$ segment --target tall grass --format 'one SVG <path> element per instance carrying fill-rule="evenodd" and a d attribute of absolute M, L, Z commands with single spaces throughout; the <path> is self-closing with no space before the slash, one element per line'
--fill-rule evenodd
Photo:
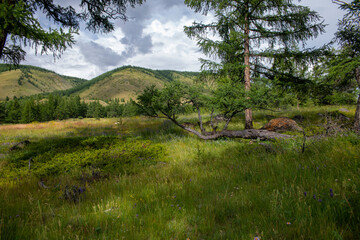
<path fill-rule="evenodd" d="M 260 144 L 256 141 L 223 139 L 216 141 L 201 141 L 179 130 L 169 122 L 142 118 L 122 120 L 121 124 L 115 124 L 115 120 L 85 120 L 82 127 L 71 125 L 71 121 L 63 122 L 64 126 L 52 133 L 51 126 L 47 128 L 48 134 L 58 141 L 69 137 L 68 133 L 86 140 L 94 139 L 94 135 L 111 135 L 109 144 L 97 145 L 100 150 L 106 145 L 109 149 L 122 141 L 151 141 L 150 145 L 163 146 L 166 154 L 158 157 L 154 164 L 139 165 L 134 158 L 135 172 L 125 172 L 115 167 L 110 171 L 104 168 L 98 178 L 91 168 L 44 176 L 40 178 L 33 175 L 22 179 L 3 179 L 0 188 L 0 239 L 253 239 L 257 237 L 261 239 L 357 239 L 360 235 L 360 197 L 359 193 L 360 137 L 349 132 L 343 135 L 307 141 L 305 152 L 301 152 L 302 139 Z M 78 195 L 78 202 L 70 201 L 64 195 L 66 187 L 86 187 L 85 192 Z M 30 145 L 1 159 L 0 170 L 6 168 L 9 161 L 31 149 Z M 14 140 L 22 130 L 14 129 L 6 132 L 0 141 Z M 28 134 L 35 144 L 42 141 L 41 135 L 42 127 Z M 39 179 L 49 188 L 38 187 Z M 67 148 L 69 152 L 77 149 L 78 145 Z M 83 149 L 91 152 L 95 147 L 88 146 Z M 306 116 L 317 115 L 311 112 L 302 114 Z M 35 148 L 39 156 L 45 152 Z M 52 144 L 43 142 L 45 149 Z M 63 153 L 52 147 L 52 152 Z M 91 128 L 98 129 L 90 135 Z M 258 121 L 264 121 L 261 116 Z M 6 152 L 6 147 L 1 151 Z"/>

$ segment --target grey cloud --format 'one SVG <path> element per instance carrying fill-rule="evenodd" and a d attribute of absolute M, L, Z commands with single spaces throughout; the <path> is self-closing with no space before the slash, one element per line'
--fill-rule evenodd
<path fill-rule="evenodd" d="M 126 36 L 119 41 L 126 46 L 126 50 L 123 54 L 124 58 L 126 55 L 129 59 L 137 54 L 144 54 L 151 53 L 154 46 L 152 39 L 150 35 L 144 35 L 144 30 L 148 24 L 152 19 L 163 19 L 164 21 L 168 21 L 172 19 L 179 19 L 184 13 L 184 11 L 188 11 L 182 0 L 151 0 L 153 1 L 148 1 L 142 5 L 137 7 L 128 9 L 127 16 L 129 17 L 129 21 L 122 23 L 117 23 L 117 27 L 121 28 L 121 29 L 124 34 Z M 170 9 L 174 10 L 170 13 Z M 172 9 L 176 7 L 178 9 Z"/>
<path fill-rule="evenodd" d="M 88 61 L 97 65 L 102 64 L 98 67 L 104 66 L 115 65 L 115 63 L 121 63 L 139 54 L 146 54 L 151 53 L 154 46 L 151 35 L 145 35 L 144 30 L 152 19 L 157 19 L 161 21 L 177 20 L 182 16 L 192 14 L 191 10 L 185 6 L 183 0 L 148 0 L 143 4 L 134 8 L 128 8 L 127 15 L 129 19 L 125 22 L 119 21 L 115 22 L 116 27 L 120 28 L 125 36 L 119 40 L 125 46 L 125 50 L 121 55 L 117 54 L 110 49 L 102 47 L 94 42 L 88 43 L 78 43 L 83 54 Z M 75 2 L 79 5 L 79 0 L 56 0 L 57 3 L 68 4 L 71 2 Z M 85 34 L 92 40 L 96 40 L 96 34 Z M 94 49 L 94 51 L 98 51 L 98 53 L 91 53 L 86 49 Z M 109 57 L 105 56 L 109 53 Z"/>
<path fill-rule="evenodd" d="M 118 54 L 111 49 L 109 48 L 104 47 L 92 41 L 90 42 L 83 42 L 78 44 L 79 47 L 82 54 L 85 58 L 87 62 L 97 65 L 100 68 L 108 67 L 109 66 L 115 66 L 119 64 L 123 59 L 124 61 L 124 56 Z"/>

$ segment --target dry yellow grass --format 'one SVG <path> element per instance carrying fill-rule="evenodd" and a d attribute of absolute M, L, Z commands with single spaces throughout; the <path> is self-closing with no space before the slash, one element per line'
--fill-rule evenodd
<path fill-rule="evenodd" d="M 80 97 L 84 99 L 115 99 L 113 98 L 123 99 L 126 101 L 136 98 L 137 94 L 141 93 L 147 87 L 154 85 L 158 88 L 164 87 L 166 81 L 159 78 L 149 71 L 132 68 L 126 68 L 114 73 L 109 77 L 107 77 L 89 87 L 89 88 L 84 90 L 80 93 Z M 176 72 L 173 73 L 173 78 L 180 81 L 190 84 L 193 82 L 193 79 L 184 76 Z"/>
<path fill-rule="evenodd" d="M 100 81 L 84 91 L 79 96 L 84 99 L 95 99 L 93 98 L 107 99 L 111 98 L 112 99 L 116 98 L 123 99 L 126 101 L 131 98 L 135 98 L 137 93 L 140 92 L 149 86 L 154 85 L 160 88 L 163 87 L 164 83 L 163 81 L 155 77 L 135 69 L 126 69 L 111 75 L 111 76 Z"/>
<path fill-rule="evenodd" d="M 55 73 L 48 71 L 40 71 L 36 69 L 29 69 L 29 77 L 21 80 L 21 85 L 19 84 L 19 80 L 23 74 L 21 69 L 17 70 L 8 71 L 0 73 L 0 100 L 4 100 L 7 96 L 10 98 L 15 97 L 28 96 L 41 93 L 48 92 L 52 92 L 58 90 L 65 90 L 74 87 L 76 84 L 67 80 L 63 77 Z"/>

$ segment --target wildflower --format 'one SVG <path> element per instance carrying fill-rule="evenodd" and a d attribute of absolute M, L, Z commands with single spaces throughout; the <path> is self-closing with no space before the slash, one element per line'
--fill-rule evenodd
<path fill-rule="evenodd" d="M 313 198 L 315 201 L 316 199 L 316 195 L 314 193 Z"/>
<path fill-rule="evenodd" d="M 285 224 L 290 225 L 291 225 L 291 222 L 288 222 Z"/>
<path fill-rule="evenodd" d="M 334 194 L 333 193 L 333 189 L 330 188 L 330 197 L 333 198 Z"/>
<path fill-rule="evenodd" d="M 322 202 L 322 199 L 318 199 L 318 202 Z"/>
<path fill-rule="evenodd" d="M 254 240 L 260 240 L 260 237 L 254 237 Z"/>
<path fill-rule="evenodd" d="M 306 197 L 307 196 L 307 192 L 304 192 L 304 196 Z"/>
<path fill-rule="evenodd" d="M 80 192 L 78 193 L 81 193 L 85 192 L 86 188 L 85 187 L 83 188 L 84 187 L 79 187 L 78 191 Z"/>

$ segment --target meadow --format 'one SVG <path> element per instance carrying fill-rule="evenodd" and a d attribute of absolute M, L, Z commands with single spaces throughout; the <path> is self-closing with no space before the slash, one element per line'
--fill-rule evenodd
<path fill-rule="evenodd" d="M 300 133 L 290 133 L 298 136 L 292 140 L 269 142 L 239 139 L 222 139 L 214 141 L 203 141 L 183 131 L 169 121 L 142 117 L 114 119 L 73 119 L 41 123 L 0 125 L 0 239 L 202 239 L 360 239 L 360 137 L 346 129 L 335 126 L 340 106 L 292 109 L 279 112 L 259 111 L 254 114 L 255 127 L 259 128 L 267 122 L 267 116 L 284 117 L 304 116 L 301 125 L 309 136 L 316 135 L 305 142 Z M 243 116 L 238 116 L 229 129 L 243 129 Z M 182 116 L 182 121 L 191 122 L 196 120 L 196 115 Z M 343 113 L 351 119 L 354 115 L 355 107 L 345 106 L 351 112 Z M 325 114 L 334 118 L 325 118 Z"/>

